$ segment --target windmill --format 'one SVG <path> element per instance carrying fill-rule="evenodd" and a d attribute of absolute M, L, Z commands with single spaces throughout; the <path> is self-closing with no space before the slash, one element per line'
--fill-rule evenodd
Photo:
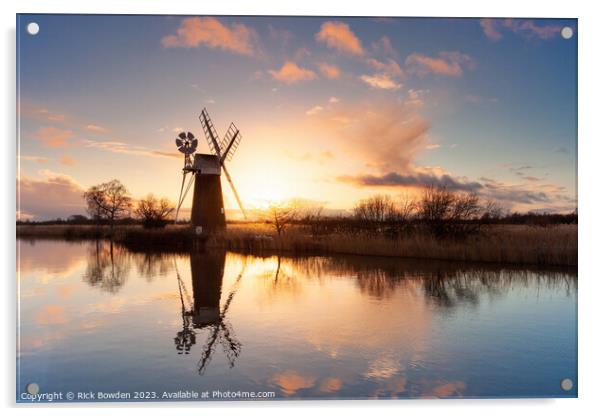
<path fill-rule="evenodd" d="M 221 172 L 223 171 L 229 183 L 238 205 L 244 217 L 246 218 L 246 212 L 230 175 L 224 162 L 231 160 L 241 141 L 242 137 L 239 130 L 233 122 L 230 125 L 225 135 L 221 141 L 205 107 L 199 117 L 211 154 L 195 153 L 198 145 L 198 141 L 191 132 L 181 132 L 176 139 L 176 144 L 180 152 L 184 154 L 183 178 L 175 218 L 177 220 L 180 208 L 193 182 L 194 186 L 191 220 L 193 226 L 200 227 L 200 232 L 210 232 L 214 230 L 225 228 L 225 216 L 221 183 Z M 190 179 L 185 187 L 187 174 L 191 174 Z"/>

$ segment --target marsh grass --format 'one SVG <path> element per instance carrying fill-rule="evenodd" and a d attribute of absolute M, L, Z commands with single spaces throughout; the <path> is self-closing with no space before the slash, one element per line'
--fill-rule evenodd
<path fill-rule="evenodd" d="M 479 234 L 460 240 L 435 238 L 431 234 L 418 232 L 394 237 L 375 235 L 336 233 L 324 235 L 312 235 L 305 226 L 293 226 L 279 237 L 269 225 L 261 223 L 232 223 L 224 232 L 200 238 L 188 227 L 183 225 L 171 225 L 163 229 L 147 229 L 134 225 L 116 227 L 112 234 L 109 227 L 61 225 L 18 225 L 17 236 L 24 239 L 43 238 L 76 240 L 87 239 L 108 238 L 134 249 L 153 249 L 174 251 L 194 249 L 204 246 L 253 253 L 281 251 L 293 254 L 347 254 L 428 259 L 559 266 L 577 266 L 577 225 L 556 225 L 543 227 L 518 225 L 493 225 L 484 227 Z"/>

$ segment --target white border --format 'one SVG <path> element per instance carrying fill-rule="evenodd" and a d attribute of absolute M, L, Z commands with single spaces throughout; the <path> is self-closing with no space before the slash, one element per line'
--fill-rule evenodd
<path fill-rule="evenodd" d="M 602 200 L 598 183 L 600 158 L 600 83 L 601 63 L 599 42 L 602 38 L 600 17 L 593 1 L 563 1 L 527 2 L 523 0 L 499 0 L 495 3 L 464 0 L 422 0 L 414 2 L 398 2 L 379 0 L 353 3 L 349 0 L 299 0 L 286 2 L 282 0 L 222 0 L 213 2 L 170 0 L 81 0 L 77 2 L 65 0 L 25 0 L 9 2 L 0 2 L 3 33 L 2 78 L 4 96 L 1 102 L 3 131 L 2 150 L 3 162 L 1 172 L 4 195 L 2 207 L 3 231 L 1 263 L 4 267 L 4 340 L 2 346 L 5 370 L 1 382 L 2 403 L 12 413 L 15 409 L 15 362 L 15 242 L 14 238 L 16 149 L 15 138 L 15 13 L 116 13 L 139 14 L 258 14 L 411 16 L 514 17 L 564 17 L 579 18 L 579 212 L 580 216 L 579 243 L 580 250 L 579 281 L 579 399 L 551 400 L 489 400 L 349 402 L 320 401 L 264 403 L 223 403 L 181 404 L 177 407 L 200 407 L 200 409 L 179 409 L 180 412 L 211 413 L 230 411 L 247 414 L 305 414 L 309 412 L 336 413 L 341 407 L 345 413 L 362 414 L 372 411 L 388 413 L 417 412 L 428 414 L 470 414 L 505 415 L 516 412 L 543 413 L 547 415 L 588 414 L 601 406 L 597 403 L 600 360 L 599 309 L 602 277 L 597 264 L 599 243 Z M 134 414 L 163 414 L 175 404 L 155 404 L 143 407 L 129 404 L 120 409 L 116 406 L 88 405 L 85 413 L 100 414 L 110 412 Z M 82 409 L 72 406 L 56 405 L 42 410 L 51 414 L 80 413 Z M 27 413 L 35 411 L 31 406 L 22 406 L 19 410 Z"/>

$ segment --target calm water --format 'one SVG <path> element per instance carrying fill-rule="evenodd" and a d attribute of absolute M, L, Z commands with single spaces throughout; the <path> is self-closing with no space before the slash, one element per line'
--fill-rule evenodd
<path fill-rule="evenodd" d="M 38 383 L 41 392 L 131 392 L 152 392 L 160 398 L 163 392 L 191 391 L 226 392 L 274 392 L 276 398 L 539 397 L 576 397 L 577 387 L 576 311 L 577 283 L 575 272 L 504 268 L 476 265 L 363 257 L 320 257 L 300 258 L 247 256 L 229 252 L 197 254 L 140 254 L 106 243 L 74 243 L 51 241 L 20 241 L 20 323 L 17 391 L 18 401 L 28 382 Z M 560 388 L 560 380 L 571 377 L 576 386 L 567 393 Z"/>

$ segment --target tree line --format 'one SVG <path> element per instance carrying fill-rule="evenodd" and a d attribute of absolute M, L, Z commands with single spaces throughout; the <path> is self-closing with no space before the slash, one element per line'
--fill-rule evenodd
<path fill-rule="evenodd" d="M 354 207 L 351 216 L 322 216 L 322 209 L 304 210 L 293 205 L 281 206 L 273 206 L 269 208 L 266 222 L 273 224 L 279 235 L 283 234 L 285 229 L 293 225 L 309 227 L 313 235 L 321 235 L 337 233 L 388 235 L 394 237 L 403 234 L 425 232 L 440 238 L 452 238 L 461 239 L 479 233 L 484 226 L 498 224 L 512 224 L 542 226 L 561 224 L 576 224 L 578 219 L 576 210 L 569 214 L 554 214 L 530 212 L 526 213 L 506 212 L 496 202 L 483 200 L 475 193 L 453 191 L 441 186 L 429 186 L 422 191 L 421 195 L 415 198 L 405 196 L 394 198 L 388 195 L 376 195 L 359 201 Z"/>
<path fill-rule="evenodd" d="M 381 234 L 394 236 L 404 233 L 426 231 L 437 237 L 463 238 L 479 232 L 484 225 L 501 224 L 515 224 L 544 226 L 558 224 L 577 224 L 577 210 L 570 214 L 520 213 L 507 213 L 495 202 L 482 200 L 476 193 L 456 192 L 443 187 L 429 186 L 416 198 L 405 196 L 394 198 L 388 195 L 377 195 L 358 201 L 354 207 L 351 215 L 324 216 L 322 207 L 309 209 L 303 208 L 294 202 L 285 204 L 272 204 L 258 216 L 259 220 L 271 225 L 280 237 L 291 226 L 308 227 L 313 235 L 342 232 L 351 233 Z M 77 214 L 66 218 L 34 223 L 49 224 L 98 224 L 109 225 L 112 229 L 115 225 L 140 224 L 147 228 L 163 227 L 172 219 L 175 208 L 174 204 L 166 198 L 159 198 L 152 194 L 135 201 L 125 186 L 115 179 L 91 187 L 84 192 L 83 197 L 89 217 Z M 27 224 L 32 222 L 25 220 L 16 223 Z"/>

